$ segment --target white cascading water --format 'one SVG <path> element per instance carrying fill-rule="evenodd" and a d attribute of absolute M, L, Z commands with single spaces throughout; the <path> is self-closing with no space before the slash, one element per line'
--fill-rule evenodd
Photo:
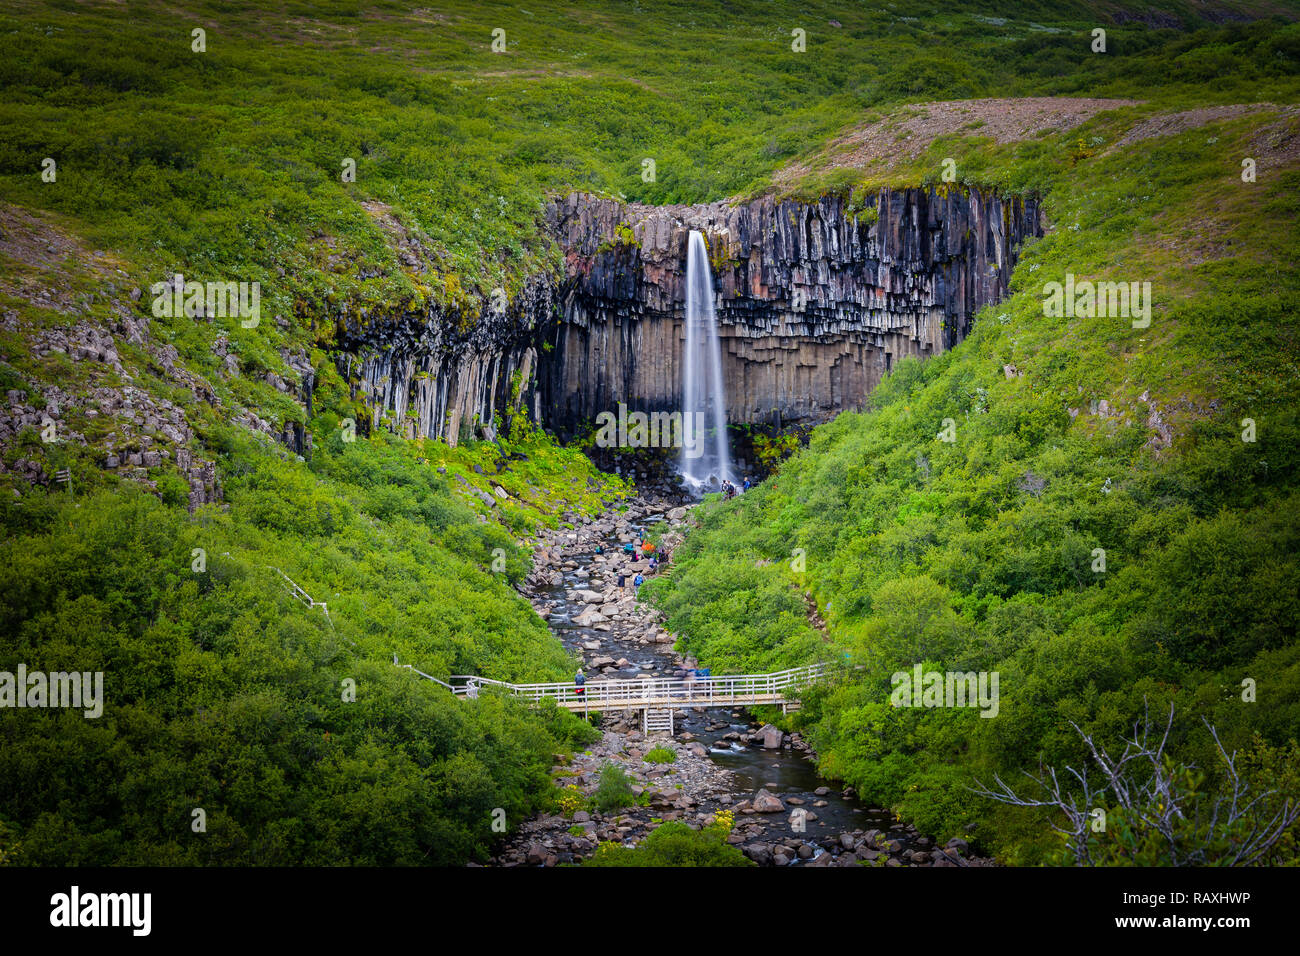
<path fill-rule="evenodd" d="M 721 369 L 721 357 L 714 305 L 714 294 L 706 244 L 700 231 L 690 231 L 688 244 L 686 290 L 686 329 L 683 362 L 683 427 L 692 427 L 704 422 L 704 434 L 695 433 L 696 453 L 693 457 L 685 447 L 681 459 L 681 470 L 689 485 L 697 491 L 716 490 L 724 479 L 734 481 L 728 447 L 726 398 Z"/>

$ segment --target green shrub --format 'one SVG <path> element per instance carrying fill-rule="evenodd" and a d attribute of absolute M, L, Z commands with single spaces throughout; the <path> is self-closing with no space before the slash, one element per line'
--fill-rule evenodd
<path fill-rule="evenodd" d="M 657 746 L 645 754 L 644 758 L 644 762 L 649 763 L 675 763 L 677 755 L 675 750 L 671 748 L 662 746 Z"/>
<path fill-rule="evenodd" d="M 619 765 L 607 762 L 602 768 L 599 782 L 596 790 L 592 796 L 592 802 L 602 812 L 635 805 L 636 799 L 631 787 L 631 780 Z"/>
<path fill-rule="evenodd" d="M 727 831 L 725 827 L 713 826 L 696 831 L 681 822 L 668 822 L 659 826 L 634 848 L 628 848 L 612 843 L 600 843 L 595 854 L 583 862 L 583 866 L 600 867 L 744 867 L 756 865 L 737 848 L 726 842 Z"/>

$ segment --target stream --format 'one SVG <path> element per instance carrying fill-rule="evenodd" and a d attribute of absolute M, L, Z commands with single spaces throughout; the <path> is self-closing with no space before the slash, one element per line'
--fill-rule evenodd
<path fill-rule="evenodd" d="M 758 740 L 758 726 L 744 709 L 691 707 L 677 710 L 672 745 L 678 755 L 674 764 L 644 764 L 643 755 L 665 735 L 642 735 L 639 714 L 610 712 L 599 718 L 604 740 L 555 769 L 558 784 L 573 783 L 585 794 L 593 792 L 604 763 L 619 763 L 634 783 L 634 792 L 648 794 L 649 805 L 612 811 L 546 815 L 525 822 L 494 858 L 493 864 L 544 866 L 579 862 L 594 851 L 597 841 L 613 841 L 632 847 L 661 822 L 678 819 L 694 826 L 707 825 L 719 809 L 733 810 L 736 820 L 728 841 L 761 865 L 964 865 L 964 845 L 945 851 L 885 810 L 862 805 L 851 792 L 820 778 L 799 734 L 785 734 L 781 748 L 765 749 Z M 571 529 L 545 533 L 535 553 L 534 568 L 522 590 L 564 646 L 581 658 L 588 681 L 674 675 L 685 663 L 662 626 L 661 612 L 634 601 L 630 579 L 638 570 L 649 577 L 646 559 L 633 563 L 621 547 L 639 532 L 662 527 L 669 514 L 681 523 L 687 511 L 659 498 L 638 498 L 624 515 L 611 511 Z M 626 569 L 629 585 L 619 590 L 615 575 Z"/>
<path fill-rule="evenodd" d="M 700 741 L 708 746 L 708 758 L 719 768 L 733 774 L 732 801 L 748 800 L 759 788 L 784 798 L 794 797 L 818 817 L 806 823 L 810 835 L 817 831 L 834 832 L 866 826 L 888 830 L 895 820 L 889 811 L 864 807 L 819 776 L 812 762 L 799 753 L 786 748 L 774 750 L 747 745 L 738 741 L 721 741 L 724 734 L 751 734 L 758 726 L 744 709 L 692 707 L 676 711 L 674 739 L 680 742 Z M 576 651 L 587 660 L 614 657 L 616 666 L 597 677 L 588 670 L 588 679 L 628 679 L 645 676 L 667 676 L 677 669 L 680 658 L 668 645 L 630 643 L 613 629 L 604 632 L 575 624 L 572 619 L 587 606 L 571 599 L 570 594 L 588 587 L 594 552 L 577 556 L 583 567 L 563 572 L 563 584 L 547 586 L 543 592 L 552 609 L 547 621 L 565 648 Z M 620 552 L 623 542 L 616 533 L 600 538 L 605 553 Z M 664 521 L 662 515 L 650 515 L 640 524 L 649 532 Z M 617 667 L 620 660 L 628 660 L 628 666 Z M 590 573 L 579 578 L 581 569 Z M 590 645 L 600 645 L 597 652 Z"/>

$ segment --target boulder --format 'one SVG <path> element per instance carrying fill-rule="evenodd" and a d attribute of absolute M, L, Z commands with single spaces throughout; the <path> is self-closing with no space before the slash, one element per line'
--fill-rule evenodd
<path fill-rule="evenodd" d="M 771 865 L 773 861 L 773 855 L 771 847 L 767 844 L 763 843 L 755 843 L 743 847 L 742 852 L 757 864 L 761 866 Z"/>
<path fill-rule="evenodd" d="M 763 747 L 767 749 L 778 749 L 782 746 L 783 732 L 771 724 L 765 724 L 755 735 L 761 742 Z"/>
<path fill-rule="evenodd" d="M 755 795 L 752 802 L 752 806 L 755 812 L 762 813 L 779 813 L 784 811 L 785 807 L 780 799 L 765 789 L 760 789 Z"/>

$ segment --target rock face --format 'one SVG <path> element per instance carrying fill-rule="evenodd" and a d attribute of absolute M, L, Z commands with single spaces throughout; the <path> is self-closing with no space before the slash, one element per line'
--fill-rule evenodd
<path fill-rule="evenodd" d="M 653 207 L 576 194 L 551 202 L 544 216 L 564 255 L 563 276 L 535 275 L 513 300 L 487 295 L 478 309 L 341 318 L 335 334 L 344 378 L 358 379 L 372 410 L 371 427 L 385 425 L 410 437 L 493 437 L 493 416 L 522 413 L 567 436 L 624 401 L 631 411 L 672 411 L 680 408 L 687 240 L 693 228 L 704 233 L 712 261 L 729 421 L 775 425 L 813 423 L 860 404 L 894 363 L 908 355 L 927 356 L 951 347 L 967 335 L 977 310 L 1002 298 L 1021 242 L 1042 233 L 1038 203 L 954 188 L 885 190 L 851 207 L 843 196 L 827 196 L 813 203 L 765 198 L 744 204 Z"/>
<path fill-rule="evenodd" d="M 539 328 L 559 315 L 555 284 L 551 276 L 534 276 L 514 301 L 488 296 L 479 315 L 435 309 L 384 316 L 367 321 L 365 316 L 340 318 L 336 331 L 339 371 L 347 379 L 360 378 L 360 390 L 372 409 L 370 428 L 386 426 L 408 438 L 426 436 L 444 439 L 453 445 L 467 437 L 494 438 L 493 421 L 499 411 L 507 421 L 521 411 L 536 420 L 545 420 L 530 383 L 535 381 Z"/>
<path fill-rule="evenodd" d="M 862 208 L 849 208 L 842 197 L 828 196 L 815 203 L 761 199 L 747 204 L 657 207 L 621 204 L 576 193 L 549 206 L 547 214 L 567 255 L 563 321 L 546 329 L 547 358 L 540 369 L 541 406 L 549 424 L 567 430 L 624 401 L 634 412 L 680 408 L 687 241 L 690 230 L 701 230 L 710 249 L 730 421 L 773 424 L 818 422 L 860 404 L 894 363 L 908 355 L 927 356 L 951 347 L 967 335 L 975 312 L 1004 296 L 1020 243 L 1041 233 L 1038 203 L 987 195 L 978 191 L 909 189 L 881 192 Z"/>

